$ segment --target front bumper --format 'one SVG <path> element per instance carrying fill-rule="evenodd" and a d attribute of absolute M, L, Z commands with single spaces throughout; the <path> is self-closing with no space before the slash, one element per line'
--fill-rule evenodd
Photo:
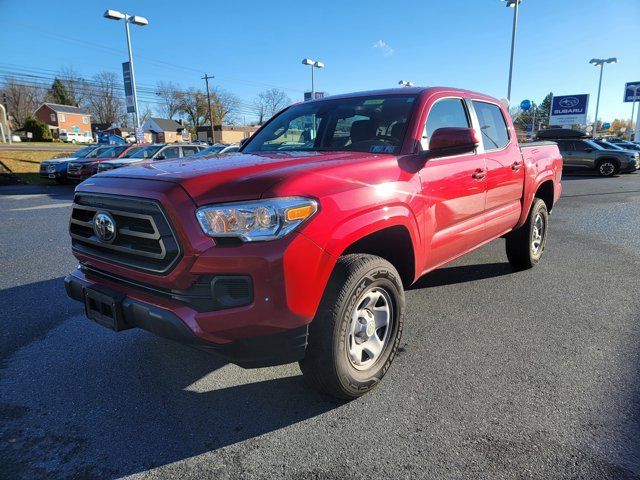
<path fill-rule="evenodd" d="M 306 350 L 308 333 L 308 324 L 274 334 L 258 336 L 220 343 L 205 340 L 189 327 L 186 319 L 193 316 L 195 312 L 188 307 L 171 306 L 166 302 L 146 301 L 139 297 L 129 289 L 117 291 L 110 285 L 106 290 L 123 297 L 121 303 L 122 329 L 137 327 L 148 331 L 158 336 L 218 354 L 227 360 L 245 368 L 256 368 L 291 363 L 303 358 Z M 64 281 L 67 294 L 72 299 L 85 303 L 85 289 L 92 286 L 105 290 L 104 282 L 98 283 L 89 279 L 80 270 L 76 270 L 66 277 Z"/>

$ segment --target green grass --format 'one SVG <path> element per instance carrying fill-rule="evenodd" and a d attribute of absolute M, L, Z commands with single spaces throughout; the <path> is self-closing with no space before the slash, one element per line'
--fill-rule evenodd
<path fill-rule="evenodd" d="M 0 161 L 14 174 L 22 180 L 30 184 L 52 184 L 54 181 L 38 177 L 39 167 L 42 161 L 57 157 L 67 152 L 61 150 L 60 152 L 50 151 L 28 151 L 6 150 L 0 150 Z"/>

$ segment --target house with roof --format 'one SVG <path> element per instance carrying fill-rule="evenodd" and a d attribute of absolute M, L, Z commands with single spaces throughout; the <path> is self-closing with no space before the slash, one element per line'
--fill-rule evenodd
<path fill-rule="evenodd" d="M 44 103 L 34 111 L 34 117 L 48 125 L 54 137 L 58 137 L 61 132 L 70 132 L 83 133 L 87 132 L 91 136 L 91 115 L 81 108 L 73 106 L 50 103 Z"/>
<path fill-rule="evenodd" d="M 170 119 L 166 119 L 154 117 L 149 117 L 142 126 L 146 142 L 157 143 L 170 143 L 186 141 L 190 141 L 190 134 L 181 121 L 177 121 Z"/>

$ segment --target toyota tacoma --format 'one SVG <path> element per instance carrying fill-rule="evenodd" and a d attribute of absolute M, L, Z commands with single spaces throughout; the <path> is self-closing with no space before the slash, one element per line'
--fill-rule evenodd
<path fill-rule="evenodd" d="M 133 327 L 216 353 L 247 369 L 298 361 L 304 376 L 319 390 L 340 398 L 356 398 L 373 388 L 387 372 L 400 344 L 405 315 L 405 289 L 425 274 L 497 238 L 505 238 L 507 258 L 515 269 L 528 269 L 539 263 L 547 243 L 549 215 L 561 193 L 562 159 L 555 144 L 543 142 L 520 146 L 507 110 L 497 99 L 470 91 L 442 87 L 393 89 L 342 95 L 291 105 L 266 123 L 234 155 L 158 161 L 101 173 L 77 186 L 69 227 L 73 252 L 80 264 L 64 281 L 69 297 L 84 303 L 87 317 L 118 332 Z"/>

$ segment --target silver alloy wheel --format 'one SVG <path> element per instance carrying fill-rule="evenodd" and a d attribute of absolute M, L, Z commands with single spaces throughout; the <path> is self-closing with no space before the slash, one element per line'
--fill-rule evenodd
<path fill-rule="evenodd" d="M 534 220 L 531 245 L 533 254 L 537 255 L 543 246 L 544 233 L 545 225 L 543 216 L 538 212 Z"/>
<path fill-rule="evenodd" d="M 607 176 L 612 175 L 615 169 L 615 166 L 610 162 L 604 162 L 600 164 L 599 169 L 600 173 L 605 176 Z"/>
<path fill-rule="evenodd" d="M 366 291 L 356 304 L 347 333 L 347 355 L 352 366 L 359 370 L 366 370 L 376 363 L 386 348 L 392 331 L 393 313 L 393 306 L 390 295 L 384 288 L 375 287 Z"/>

